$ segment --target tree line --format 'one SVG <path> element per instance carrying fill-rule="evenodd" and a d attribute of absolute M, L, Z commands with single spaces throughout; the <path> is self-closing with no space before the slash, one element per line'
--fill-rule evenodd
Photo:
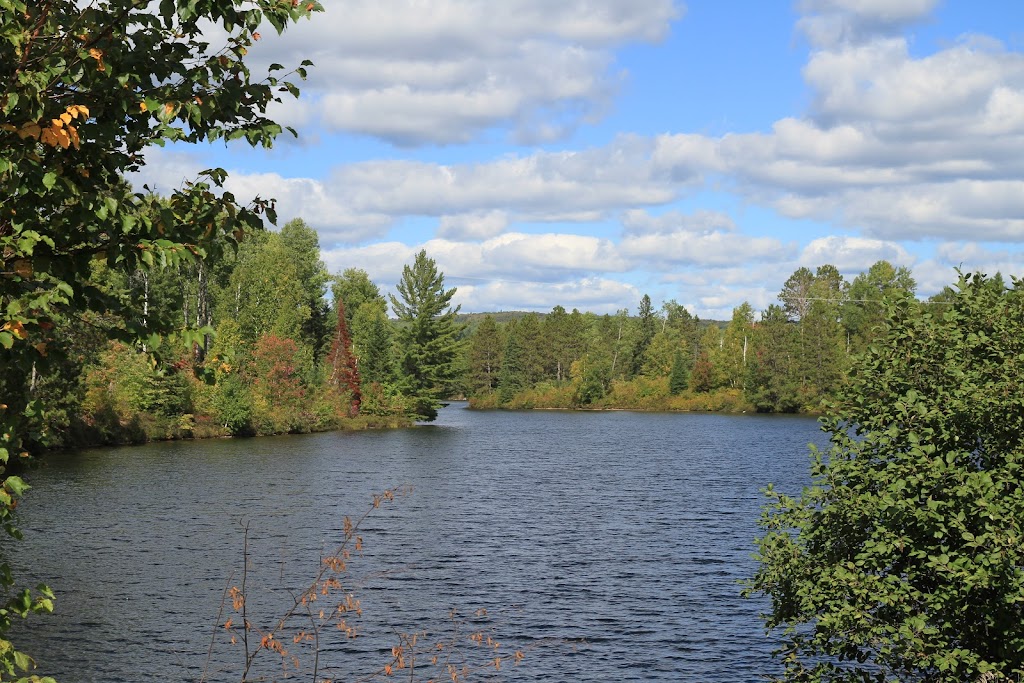
<path fill-rule="evenodd" d="M 286 223 L 279 232 L 256 231 L 217 258 L 191 259 L 159 269 L 142 267 L 126 272 L 94 261 L 87 282 L 92 295 L 110 303 L 108 309 L 53 316 L 45 368 L 32 366 L 24 376 L 0 379 L 6 392 L 25 394 L 23 402 L 44 405 L 48 421 L 36 440 L 49 447 L 198 436 L 274 434 L 351 427 L 407 424 L 413 419 L 433 419 L 441 399 L 456 391 L 460 374 L 463 327 L 455 322 L 456 310 L 449 305 L 455 289 L 446 289 L 434 262 L 422 252 L 404 270 L 390 303 L 398 318 L 388 318 L 388 301 L 364 271 L 353 268 L 332 277 L 320 259 L 317 233 L 299 218 Z M 144 334 L 159 329 L 165 334 Z"/>
<path fill-rule="evenodd" d="M 844 385 L 853 358 L 873 341 L 884 318 L 883 299 L 914 294 L 917 286 L 908 269 L 881 260 L 848 282 L 833 265 L 798 269 L 784 282 L 777 300 L 758 316 L 748 302 L 737 306 L 728 322 L 702 321 L 673 299 L 655 309 L 649 296 L 643 295 L 634 314 L 625 309 L 601 316 L 556 306 L 547 315 L 529 314 L 501 324 L 485 316 L 469 337 L 466 386 L 473 404 L 479 407 L 604 407 L 608 408 L 748 410 L 766 412 L 815 412 Z"/>
<path fill-rule="evenodd" d="M 914 295 L 916 284 L 908 270 L 881 260 L 849 282 L 831 265 L 796 270 L 782 286 L 778 301 L 757 316 L 749 302 L 736 307 L 729 322 L 702 321 L 673 299 L 656 306 L 645 294 L 636 309 L 602 315 L 556 306 L 548 313 L 461 316 L 435 262 L 422 250 L 402 272 L 389 298 L 364 270 L 352 267 L 332 276 L 321 261 L 317 233 L 301 219 L 293 219 L 278 232 L 254 231 L 233 249 L 160 267 L 112 268 L 101 260 L 91 263 L 87 291 L 104 306 L 53 318 L 45 369 L 29 368 L 24 377 L 6 376 L 5 391 L 21 390 L 47 409 L 47 427 L 36 437 L 43 446 L 63 446 L 197 436 L 268 434 L 407 423 L 433 419 L 443 399 L 467 397 L 476 408 L 605 408 L 784 412 L 815 411 L 845 383 L 853 357 L 871 343 L 884 318 L 883 299 Z M 179 330 L 159 337 L 148 330 Z"/>

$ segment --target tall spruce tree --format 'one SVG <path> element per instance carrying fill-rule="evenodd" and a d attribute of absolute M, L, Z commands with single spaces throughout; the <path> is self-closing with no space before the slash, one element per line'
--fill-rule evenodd
<path fill-rule="evenodd" d="M 444 289 L 444 275 L 437 270 L 436 262 L 422 250 L 415 257 L 413 264 L 404 266 L 401 279 L 396 286 L 399 296 L 390 295 L 391 305 L 400 322 L 398 333 L 400 386 L 404 394 L 413 400 L 415 418 L 430 421 L 436 418 L 441 399 L 448 396 L 459 376 L 463 326 L 454 320 L 460 307 L 451 308 L 450 303 L 457 288 Z"/>

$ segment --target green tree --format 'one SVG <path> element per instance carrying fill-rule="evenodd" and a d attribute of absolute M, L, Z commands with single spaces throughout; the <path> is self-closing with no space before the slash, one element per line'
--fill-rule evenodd
<path fill-rule="evenodd" d="M 82 3 L 71 0 L 0 0 L 0 233 L 0 445 L 0 523 L 9 534 L 17 535 L 11 514 L 25 483 L 7 469 L 12 458 L 19 460 L 44 419 L 30 389 L 32 373 L 46 369 L 55 321 L 60 315 L 75 321 L 86 311 L 104 312 L 113 302 L 90 286 L 90 263 L 97 258 L 124 274 L 157 269 L 216 254 L 262 224 L 263 213 L 273 219 L 272 203 L 261 199 L 246 208 L 220 189 L 227 175 L 222 169 L 210 169 L 163 200 L 132 190 L 124 177 L 145 165 L 147 148 L 155 144 L 242 139 L 253 145 L 269 147 L 282 128 L 264 115 L 282 91 L 298 94 L 294 85 L 278 76 L 254 74 L 243 59 L 262 23 L 279 30 L 321 8 L 315 0 L 292 4 L 267 0 L 146 3 L 135 0 Z M 32 660 L 7 640 L 12 618 L 51 608 L 50 593 L 16 590 L 6 561 L 0 567 L 7 596 L 0 621 L 0 672 L 10 675 L 32 668 Z M 124 339 L 138 339 L 159 331 L 149 322 L 111 331 Z M 210 42 L 210 24 L 221 28 L 224 42 Z"/>
<path fill-rule="evenodd" d="M 511 321 L 505 328 L 505 343 L 502 355 L 502 361 L 499 373 L 497 386 L 499 394 L 499 401 L 504 404 L 512 400 L 517 393 L 528 387 L 528 371 L 524 359 L 526 355 L 521 340 L 521 321 Z"/>
<path fill-rule="evenodd" d="M 330 277 L 320 257 L 320 248 L 318 234 L 299 217 L 287 222 L 280 231 L 280 242 L 283 248 L 283 253 L 289 257 L 293 266 L 300 293 L 296 308 L 306 314 L 300 325 L 300 335 L 297 339 L 312 349 L 315 357 L 319 358 L 326 349 L 330 338 L 329 309 L 325 298 L 326 290 Z M 352 317 L 347 315 L 346 322 Z"/>
<path fill-rule="evenodd" d="M 540 316 L 531 312 L 516 321 L 514 325 L 516 334 L 521 352 L 521 360 L 523 373 L 523 379 L 527 387 L 532 386 L 544 379 L 545 375 L 545 361 L 548 351 L 542 328 Z"/>
<path fill-rule="evenodd" d="M 703 393 L 722 387 L 725 379 L 722 371 L 723 341 L 722 332 L 714 323 L 706 326 L 701 337 L 699 350 L 690 374 L 690 387 L 694 392 Z"/>
<path fill-rule="evenodd" d="M 582 314 L 576 308 L 569 314 L 561 305 L 556 305 L 542 321 L 544 343 L 547 350 L 546 367 L 546 374 L 559 382 L 569 379 L 571 365 L 584 353 L 585 346 L 586 323 Z"/>
<path fill-rule="evenodd" d="M 438 271 L 434 261 L 422 249 L 415 257 L 413 264 L 404 266 L 401 279 L 396 286 L 399 296 L 390 295 L 391 305 L 400 322 L 398 330 L 399 376 L 403 392 L 415 402 L 414 416 L 427 421 L 435 419 L 441 398 L 446 397 L 459 377 L 463 327 L 454 320 L 460 307 L 451 308 L 450 303 L 457 288 L 444 289 L 444 275 Z"/>
<path fill-rule="evenodd" d="M 469 352 L 469 377 L 470 388 L 473 393 L 489 393 L 497 387 L 501 364 L 502 351 L 504 346 L 501 333 L 492 315 L 486 315 L 470 339 Z"/>
<path fill-rule="evenodd" d="M 761 412 L 794 412 L 801 408 L 799 355 L 800 351 L 797 324 L 790 321 L 784 309 L 777 305 L 772 305 L 762 312 L 761 320 L 754 326 L 752 346 L 754 350 L 748 359 L 745 393 L 748 400 Z"/>
<path fill-rule="evenodd" d="M 357 334 L 352 322 L 355 314 L 364 303 L 379 302 L 382 308 L 386 310 L 386 301 L 377 285 L 373 283 L 366 271 L 358 268 L 346 268 L 341 275 L 331 277 L 331 288 L 333 301 L 345 301 L 346 319 L 352 329 L 353 335 Z"/>
<path fill-rule="evenodd" d="M 394 382 L 395 376 L 392 349 L 392 326 L 386 315 L 385 304 L 382 299 L 367 301 L 360 305 L 352 319 L 351 328 L 353 351 L 356 355 L 363 384 L 377 384 L 391 386 Z"/>
<path fill-rule="evenodd" d="M 221 319 L 234 319 L 238 324 L 240 333 L 248 348 L 252 347 L 260 337 L 268 334 L 301 342 L 313 355 L 323 342 L 319 336 L 322 332 L 323 285 L 315 282 L 311 288 L 301 278 L 311 270 L 311 264 L 301 261 L 296 252 L 280 233 L 266 232 L 256 234 L 240 246 L 235 266 L 229 278 L 228 291 L 222 295 L 218 314 Z"/>
<path fill-rule="evenodd" d="M 632 351 L 632 363 L 631 374 L 635 376 L 642 373 L 646 352 L 652 341 L 657 330 L 657 322 L 649 295 L 644 294 L 639 305 L 635 339 Z"/>
<path fill-rule="evenodd" d="M 842 307 L 841 316 L 847 335 L 847 345 L 850 352 L 855 353 L 862 351 L 874 338 L 875 330 L 881 326 L 886 316 L 882 304 L 883 298 L 906 294 L 914 295 L 916 284 L 909 270 L 904 267 L 895 267 L 887 261 L 882 260 L 873 264 L 868 271 L 855 277 L 849 287 L 846 300 Z"/>
<path fill-rule="evenodd" d="M 923 305 L 905 294 L 886 303 L 886 320 L 875 344 L 856 362 L 852 379 L 822 422 L 833 444 L 827 453 L 812 452 L 813 485 L 794 497 L 772 489 L 762 522 L 767 534 L 758 541 L 761 565 L 749 589 L 772 599 L 765 624 L 782 638 L 783 681 L 1017 681 L 1024 673 L 1024 455 L 1024 393 L 1019 388 L 1024 369 L 1024 290 L 1018 280 L 1010 291 L 996 292 L 982 276 L 962 277 L 950 304 Z"/>
<path fill-rule="evenodd" d="M 686 340 L 678 330 L 671 328 L 657 330 L 645 352 L 643 360 L 643 374 L 651 378 L 668 376 L 677 363 L 681 363 L 683 372 L 688 376 L 690 365 Z"/>
<path fill-rule="evenodd" d="M 726 326 L 723 334 L 721 353 L 718 358 L 724 385 L 733 388 L 742 388 L 745 382 L 754 318 L 754 310 L 748 302 L 744 302 L 733 310 L 731 322 Z"/>
<path fill-rule="evenodd" d="M 679 395 L 688 388 L 689 382 L 689 372 L 688 367 L 681 350 L 677 348 L 674 355 L 669 373 L 669 390 L 671 395 Z"/>

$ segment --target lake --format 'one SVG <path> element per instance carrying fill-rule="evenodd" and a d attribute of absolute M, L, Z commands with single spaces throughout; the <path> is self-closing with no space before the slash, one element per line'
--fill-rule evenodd
<path fill-rule="evenodd" d="M 766 604 L 740 598 L 738 582 L 754 573 L 753 540 L 766 483 L 794 493 L 808 482 L 808 443 L 827 443 L 814 419 L 782 416 L 608 412 L 475 412 L 458 402 L 442 410 L 436 423 L 404 430 L 175 442 L 56 455 L 29 477 L 33 487 L 19 509 L 26 541 L 6 546 L 20 583 L 47 581 L 58 593 L 56 614 L 33 618 L 14 638 L 39 660 L 39 671 L 66 683 L 82 681 L 197 680 L 208 665 L 208 680 L 240 680 L 244 653 L 216 624 L 233 615 L 230 603 L 218 618 L 226 587 L 242 583 L 243 554 L 248 542 L 247 607 L 251 620 L 268 624 L 317 571 L 322 557 L 341 541 L 344 517 L 366 512 L 374 491 L 409 484 L 414 492 L 374 511 L 360 531 L 364 550 L 350 564 L 342 585 L 361 601 L 358 638 L 323 633 L 319 665 L 322 676 L 351 681 L 386 664 L 398 633 L 427 632 L 420 644 L 455 635 L 464 654 L 480 662 L 487 650 L 466 641 L 469 634 L 486 627 L 506 652 L 521 648 L 526 656 L 519 665 L 479 671 L 470 680 L 549 681 L 752 681 L 775 669 L 758 614 Z M 310 679 L 308 656 L 299 662 L 305 674 L 273 657 L 259 659 L 264 680 Z M 215 644 L 209 666 L 206 658 L 215 631 Z"/>

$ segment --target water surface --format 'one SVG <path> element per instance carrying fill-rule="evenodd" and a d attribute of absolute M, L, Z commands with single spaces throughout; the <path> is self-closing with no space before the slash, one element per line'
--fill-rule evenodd
<path fill-rule="evenodd" d="M 20 510 L 27 540 L 12 547 L 19 581 L 45 580 L 58 591 L 57 614 L 33 619 L 24 642 L 44 672 L 65 683 L 81 681 L 199 680 L 226 585 L 240 583 L 245 524 L 249 529 L 251 608 L 257 615 L 275 613 L 317 568 L 320 556 L 339 541 L 344 517 L 361 515 L 375 491 L 407 483 L 414 493 L 372 514 L 364 528 L 365 552 L 350 572 L 363 608 L 362 637 L 326 643 L 320 666 L 343 681 L 385 662 L 395 632 L 444 631 L 450 609 L 466 615 L 485 607 L 503 643 L 530 648 L 520 666 L 477 679 L 540 681 L 753 681 L 771 669 L 770 647 L 757 616 L 764 604 L 739 598 L 738 581 L 753 574 L 752 540 L 766 482 L 794 492 L 807 482 L 807 443 L 825 443 L 814 419 L 772 416 L 609 412 L 473 412 L 453 403 L 433 425 L 404 430 L 184 442 L 91 451 L 51 458 L 46 468 L 32 474 L 33 488 Z M 240 680 L 242 653 L 218 639 L 211 680 Z M 266 675 L 284 678 L 279 666 Z"/>

